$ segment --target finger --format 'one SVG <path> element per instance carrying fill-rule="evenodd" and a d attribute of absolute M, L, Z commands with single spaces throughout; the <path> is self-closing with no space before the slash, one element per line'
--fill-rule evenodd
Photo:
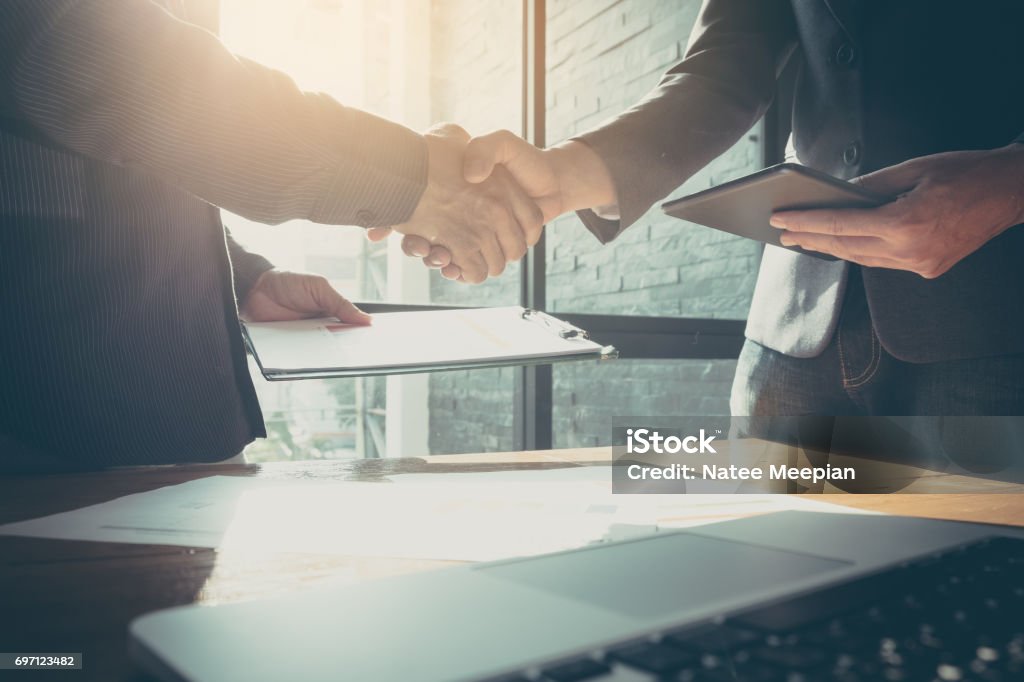
<path fill-rule="evenodd" d="M 374 242 L 382 241 L 388 238 L 392 232 L 392 228 L 388 227 L 372 227 L 367 229 L 366 234 L 369 241 Z"/>
<path fill-rule="evenodd" d="M 454 280 L 458 280 L 462 278 L 462 272 L 460 267 L 454 264 L 450 264 L 441 268 L 441 274 L 445 279 Z"/>
<path fill-rule="evenodd" d="M 327 282 L 323 281 L 316 289 L 317 303 L 322 312 L 333 316 L 343 323 L 358 325 L 367 325 L 371 323 L 372 317 L 360 309 L 345 298 Z"/>
<path fill-rule="evenodd" d="M 424 264 L 431 268 L 443 268 L 451 263 L 451 254 L 447 248 L 439 245 L 434 245 L 427 256 L 423 258 Z"/>
<path fill-rule="evenodd" d="M 432 244 L 426 239 L 416 235 L 405 235 L 402 240 L 402 250 L 408 256 L 413 257 L 424 258 L 430 255 Z"/>
<path fill-rule="evenodd" d="M 845 260 L 854 260 L 858 258 L 888 258 L 889 245 L 881 239 L 870 237 L 840 237 L 808 233 L 801 233 L 783 232 L 779 240 L 785 246 L 797 246 L 804 249 L 832 255 Z"/>
<path fill-rule="evenodd" d="M 486 280 L 489 270 L 489 266 L 482 253 L 479 250 L 475 251 L 465 251 L 453 254 L 454 262 L 461 270 L 461 279 L 469 283 L 480 283 Z"/>
<path fill-rule="evenodd" d="M 504 271 L 507 265 L 508 260 L 500 244 L 497 234 L 485 236 L 480 240 L 480 251 L 486 264 L 488 276 L 493 277 L 501 275 Z M 511 229 L 518 230 L 518 226 L 515 226 Z"/>
<path fill-rule="evenodd" d="M 510 208 L 505 200 L 496 198 L 493 194 L 505 191 L 498 182 L 487 184 L 486 201 L 479 203 L 472 216 L 473 241 L 487 263 L 489 276 L 497 276 L 501 274 L 511 258 L 505 254 L 502 244 L 508 243 L 512 256 L 519 252 L 525 252 L 524 236 L 518 222 L 514 218 Z"/>
<path fill-rule="evenodd" d="M 934 161 L 928 157 L 918 157 L 856 178 L 850 181 L 871 191 L 893 198 L 911 190 L 918 184 L 924 174 Z"/>
<path fill-rule="evenodd" d="M 427 130 L 426 134 L 453 139 L 462 143 L 466 143 L 470 140 L 470 136 L 466 130 L 457 124 L 446 122 L 433 125 Z"/>
<path fill-rule="evenodd" d="M 541 210 L 536 204 L 526 193 L 505 168 L 499 167 L 496 171 L 496 176 L 504 188 L 509 206 L 515 219 L 519 225 L 519 234 L 512 233 L 499 235 L 499 240 L 508 261 L 518 261 L 524 256 L 528 247 L 535 245 L 540 238 L 543 228 L 544 219 Z"/>
<path fill-rule="evenodd" d="M 876 209 L 824 209 L 776 212 L 771 215 L 770 224 L 774 227 L 794 232 L 839 236 L 878 236 L 885 233 L 890 226 L 892 214 L 887 205 Z"/>

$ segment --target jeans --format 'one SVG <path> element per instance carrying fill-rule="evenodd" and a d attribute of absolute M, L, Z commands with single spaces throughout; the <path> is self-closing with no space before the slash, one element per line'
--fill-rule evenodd
<path fill-rule="evenodd" d="M 979 358 L 924 364 L 905 363 L 886 352 L 874 331 L 858 269 L 853 267 L 836 333 L 826 350 L 818 357 L 804 359 L 787 356 L 747 340 L 741 352 L 729 402 L 734 417 L 729 438 L 751 437 L 800 446 L 814 466 L 823 466 L 841 453 L 858 457 L 858 480 L 836 485 L 851 492 L 895 492 L 914 482 L 905 469 L 891 468 L 890 463 L 911 466 L 918 470 L 980 475 L 1004 482 L 1024 483 L 1024 355 Z M 978 492 L 963 482 L 959 488 L 947 488 L 947 492 Z"/>
<path fill-rule="evenodd" d="M 730 406 L 733 415 L 748 416 L 856 415 L 989 416 L 1024 416 L 1024 355 L 966 359 L 924 364 L 907 363 L 891 356 L 881 345 L 873 329 L 858 267 L 851 270 L 838 328 L 830 344 L 820 356 L 812 358 L 792 358 L 747 340 L 741 352 L 731 393 Z"/>

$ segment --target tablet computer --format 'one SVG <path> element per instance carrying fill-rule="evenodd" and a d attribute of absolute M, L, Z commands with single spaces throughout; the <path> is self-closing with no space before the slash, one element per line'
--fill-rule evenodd
<path fill-rule="evenodd" d="M 779 241 L 782 230 L 773 227 L 768 223 L 773 212 L 784 210 L 834 208 L 869 208 L 888 203 L 890 199 L 859 186 L 798 164 L 783 163 L 697 193 L 664 203 L 661 209 L 670 216 L 826 260 L 836 260 L 834 256 L 781 245 Z"/>

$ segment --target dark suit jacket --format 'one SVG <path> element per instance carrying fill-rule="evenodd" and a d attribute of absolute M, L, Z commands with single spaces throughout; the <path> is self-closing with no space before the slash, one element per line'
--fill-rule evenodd
<path fill-rule="evenodd" d="M 618 189 L 621 222 L 603 221 L 590 213 L 583 219 L 599 238 L 608 242 L 699 169 L 730 146 L 762 116 L 775 94 L 777 76 L 790 59 L 799 61 L 793 108 L 793 140 L 799 161 L 836 176 L 849 178 L 920 156 L 952 150 L 989 149 L 1024 140 L 1024 2 L 1006 0 L 705 0 L 684 58 L 643 102 L 582 138 L 606 161 Z M 907 272 L 865 267 L 862 277 L 879 339 L 891 354 L 911 362 L 926 362 L 1024 352 L 1024 320 L 1019 312 L 1024 295 L 1024 229 L 1016 225 L 937 279 L 927 280 Z"/>
<path fill-rule="evenodd" d="M 212 0 L 0 0 L 0 399 L 0 470 L 26 466 L 73 468 L 220 460 L 235 454 L 264 431 L 239 329 L 236 304 L 269 263 L 244 251 L 226 236 L 217 205 L 269 224 L 300 217 L 331 224 L 391 225 L 409 218 L 426 184 L 426 144 L 409 129 L 343 106 L 325 95 L 301 92 L 287 75 L 231 55 L 207 28 Z"/>

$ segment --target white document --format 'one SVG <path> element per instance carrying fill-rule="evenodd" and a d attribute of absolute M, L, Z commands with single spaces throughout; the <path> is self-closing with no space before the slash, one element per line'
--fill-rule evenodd
<path fill-rule="evenodd" d="M 587 339 L 582 331 L 543 313 L 532 312 L 525 315 L 522 306 L 456 310 L 403 312 L 375 314 L 370 326 L 346 325 L 332 318 L 268 323 L 246 323 L 246 332 L 261 369 L 268 378 L 307 373 L 333 373 L 337 375 L 469 366 L 591 355 L 597 357 L 602 354 L 602 346 Z"/>
<path fill-rule="evenodd" d="M 0 534 L 60 539 L 219 548 L 252 552 L 295 552 L 361 556 L 480 561 L 534 555 L 655 532 L 660 528 L 674 528 L 787 509 L 852 512 L 847 508 L 784 495 L 611 495 L 610 473 L 605 466 L 547 471 L 403 475 L 388 483 L 266 481 L 244 477 L 214 476 L 37 519 L 0 526 Z"/>

